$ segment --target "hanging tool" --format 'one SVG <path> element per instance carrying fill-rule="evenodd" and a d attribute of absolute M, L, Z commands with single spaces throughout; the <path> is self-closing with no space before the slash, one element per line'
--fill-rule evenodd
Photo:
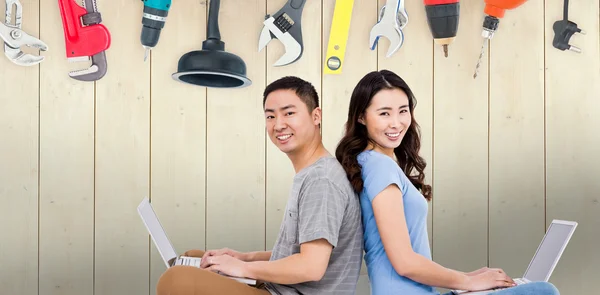
<path fill-rule="evenodd" d="M 479 68 L 484 54 L 485 48 L 487 44 L 493 37 L 498 27 L 500 19 L 504 17 L 505 13 L 505 10 L 517 8 L 528 0 L 485 0 L 486 6 L 485 4 L 484 13 L 487 15 L 484 17 L 483 26 L 482 37 L 484 38 L 479 57 L 478 61 L 476 65 L 475 72 L 473 76 L 474 80 L 477 77 Z"/>
<path fill-rule="evenodd" d="M 386 4 L 382 8 L 379 16 L 378 23 L 373 26 L 370 33 L 370 44 L 371 50 L 374 50 L 381 36 L 385 37 L 391 42 L 387 52 L 386 57 L 389 57 L 395 53 L 402 45 L 404 41 L 404 35 L 402 31 L 408 22 L 408 15 L 405 9 L 404 0 L 387 0 Z"/>
<path fill-rule="evenodd" d="M 569 44 L 570 39 L 575 33 L 579 33 L 585 35 L 585 31 L 581 30 L 575 22 L 568 20 L 568 10 L 569 2 L 568 0 L 564 0 L 563 15 L 563 19 L 555 22 L 553 25 L 554 38 L 553 39 L 553 46 L 558 49 L 562 51 L 567 50 L 573 51 L 577 53 L 581 53 L 581 49 L 575 46 Z"/>
<path fill-rule="evenodd" d="M 325 61 L 324 70 L 324 74 L 341 74 L 345 54 L 353 7 L 354 0 L 336 0 L 331 29 L 330 30 L 329 41 Z"/>
<path fill-rule="evenodd" d="M 436 44 L 442 45 L 444 56 L 448 58 L 448 45 L 453 42 L 457 34 L 459 22 L 460 8 L 459 0 L 424 0 L 425 7 L 428 25 Z"/>
<path fill-rule="evenodd" d="M 20 48 L 26 46 L 38 49 L 44 51 L 48 51 L 48 46 L 40 40 L 22 31 L 22 15 L 23 13 L 22 6 L 19 0 L 6 0 L 5 23 L 0 23 L 0 38 L 5 42 L 4 47 L 5 54 L 11 62 L 21 66 L 30 66 L 38 64 L 44 60 L 44 56 L 36 56 L 23 53 Z M 15 7 L 15 23 L 11 25 L 12 19 L 12 10 L 14 5 Z"/>
<path fill-rule="evenodd" d="M 69 76 L 74 79 L 81 81 L 95 81 L 100 79 L 107 73 L 107 64 L 105 52 L 109 47 L 111 42 L 110 34 L 107 28 L 101 24 L 102 20 L 101 15 L 98 11 L 95 0 L 84 0 L 84 7 L 79 6 L 74 0 L 58 0 L 64 30 L 66 55 L 69 62 L 91 61 L 92 63 L 90 67 L 86 69 L 73 71 L 69 72 Z"/>
<path fill-rule="evenodd" d="M 289 0 L 284 6 L 272 16 L 266 15 L 263 28 L 259 38 L 259 52 L 273 39 L 278 39 L 283 43 L 286 53 L 275 62 L 274 66 L 282 66 L 287 65 L 296 61 L 302 56 L 303 50 L 303 44 L 301 26 L 302 13 L 306 0 Z"/>
<path fill-rule="evenodd" d="M 141 0 L 144 2 L 142 22 L 143 25 L 140 38 L 142 45 L 145 50 L 144 55 L 144 60 L 145 62 L 150 51 L 150 50 L 156 46 L 159 40 L 161 31 L 164 27 L 169 10 L 171 7 L 171 0 Z"/>

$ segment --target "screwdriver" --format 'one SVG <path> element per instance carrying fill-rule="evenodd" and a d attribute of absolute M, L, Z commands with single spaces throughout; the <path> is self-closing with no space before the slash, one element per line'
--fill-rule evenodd
<path fill-rule="evenodd" d="M 486 4 L 484 10 L 485 15 L 483 23 L 482 37 L 484 38 L 479 57 L 475 68 L 475 72 L 473 76 L 474 80 L 477 76 L 485 50 L 485 48 L 488 43 L 493 37 L 498 28 L 499 23 L 500 19 L 504 17 L 506 11 L 504 10 L 513 9 L 521 5 L 528 0 L 485 0 Z"/>
<path fill-rule="evenodd" d="M 425 7 L 428 25 L 436 44 L 442 45 L 445 57 L 448 57 L 448 45 L 452 43 L 456 36 L 459 22 L 460 8 L 459 0 L 424 0 Z"/>
<path fill-rule="evenodd" d="M 143 24 L 140 38 L 142 45 L 145 49 L 144 58 L 145 62 L 150 50 L 150 49 L 156 46 L 159 40 L 161 31 L 164 26 L 171 4 L 171 0 L 142 0 L 144 3 L 142 23 Z"/>

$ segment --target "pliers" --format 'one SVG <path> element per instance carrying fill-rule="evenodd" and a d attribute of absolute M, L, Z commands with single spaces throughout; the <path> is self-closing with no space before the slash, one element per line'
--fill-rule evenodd
<path fill-rule="evenodd" d="M 6 56 L 15 64 L 23 66 L 30 66 L 38 64 L 44 60 L 44 56 L 36 56 L 22 52 L 20 48 L 23 46 L 33 47 L 44 51 L 48 51 L 48 46 L 42 41 L 28 34 L 21 29 L 22 25 L 22 6 L 19 0 L 6 0 L 6 4 L 5 23 L 0 23 L 0 37 L 5 43 L 4 51 Z M 11 14 L 13 5 L 16 6 L 15 25 L 11 24 L 12 15 Z"/>

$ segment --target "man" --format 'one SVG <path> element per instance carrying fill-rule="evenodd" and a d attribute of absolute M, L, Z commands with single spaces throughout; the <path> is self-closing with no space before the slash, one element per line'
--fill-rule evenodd
<path fill-rule="evenodd" d="M 205 251 L 195 250 L 185 252 L 186 256 L 202 257 L 201 268 L 186 266 L 171 267 L 161 277 L 157 286 L 157 295 L 208 294 L 354 294 L 359 276 L 363 253 L 363 233 L 359 199 L 353 190 L 341 165 L 323 146 L 320 132 L 321 114 L 317 92 L 311 84 L 297 77 L 284 77 L 268 85 L 263 94 L 263 103 L 267 132 L 271 140 L 291 161 L 296 173 L 277 240 L 272 251 L 242 253 L 229 249 Z M 256 286 L 249 286 L 221 275 L 216 272 L 231 276 L 253 278 L 262 283 Z"/>

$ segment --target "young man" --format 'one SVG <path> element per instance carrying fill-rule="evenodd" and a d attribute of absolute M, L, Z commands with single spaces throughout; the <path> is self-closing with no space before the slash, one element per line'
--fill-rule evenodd
<path fill-rule="evenodd" d="M 188 251 L 183 255 L 202 257 L 201 268 L 186 266 L 170 267 L 160 278 L 157 287 L 157 295 L 210 294 L 355 294 L 363 255 L 363 236 L 360 203 L 340 163 L 323 146 L 320 132 L 321 114 L 317 92 L 311 84 L 297 77 L 284 77 L 268 85 L 264 92 L 263 102 L 267 132 L 271 140 L 291 161 L 296 173 L 277 240 L 272 251 L 242 253 L 228 249 L 206 251 L 196 250 Z M 262 283 L 256 286 L 248 286 L 214 272 L 232 276 L 253 278 Z"/>

